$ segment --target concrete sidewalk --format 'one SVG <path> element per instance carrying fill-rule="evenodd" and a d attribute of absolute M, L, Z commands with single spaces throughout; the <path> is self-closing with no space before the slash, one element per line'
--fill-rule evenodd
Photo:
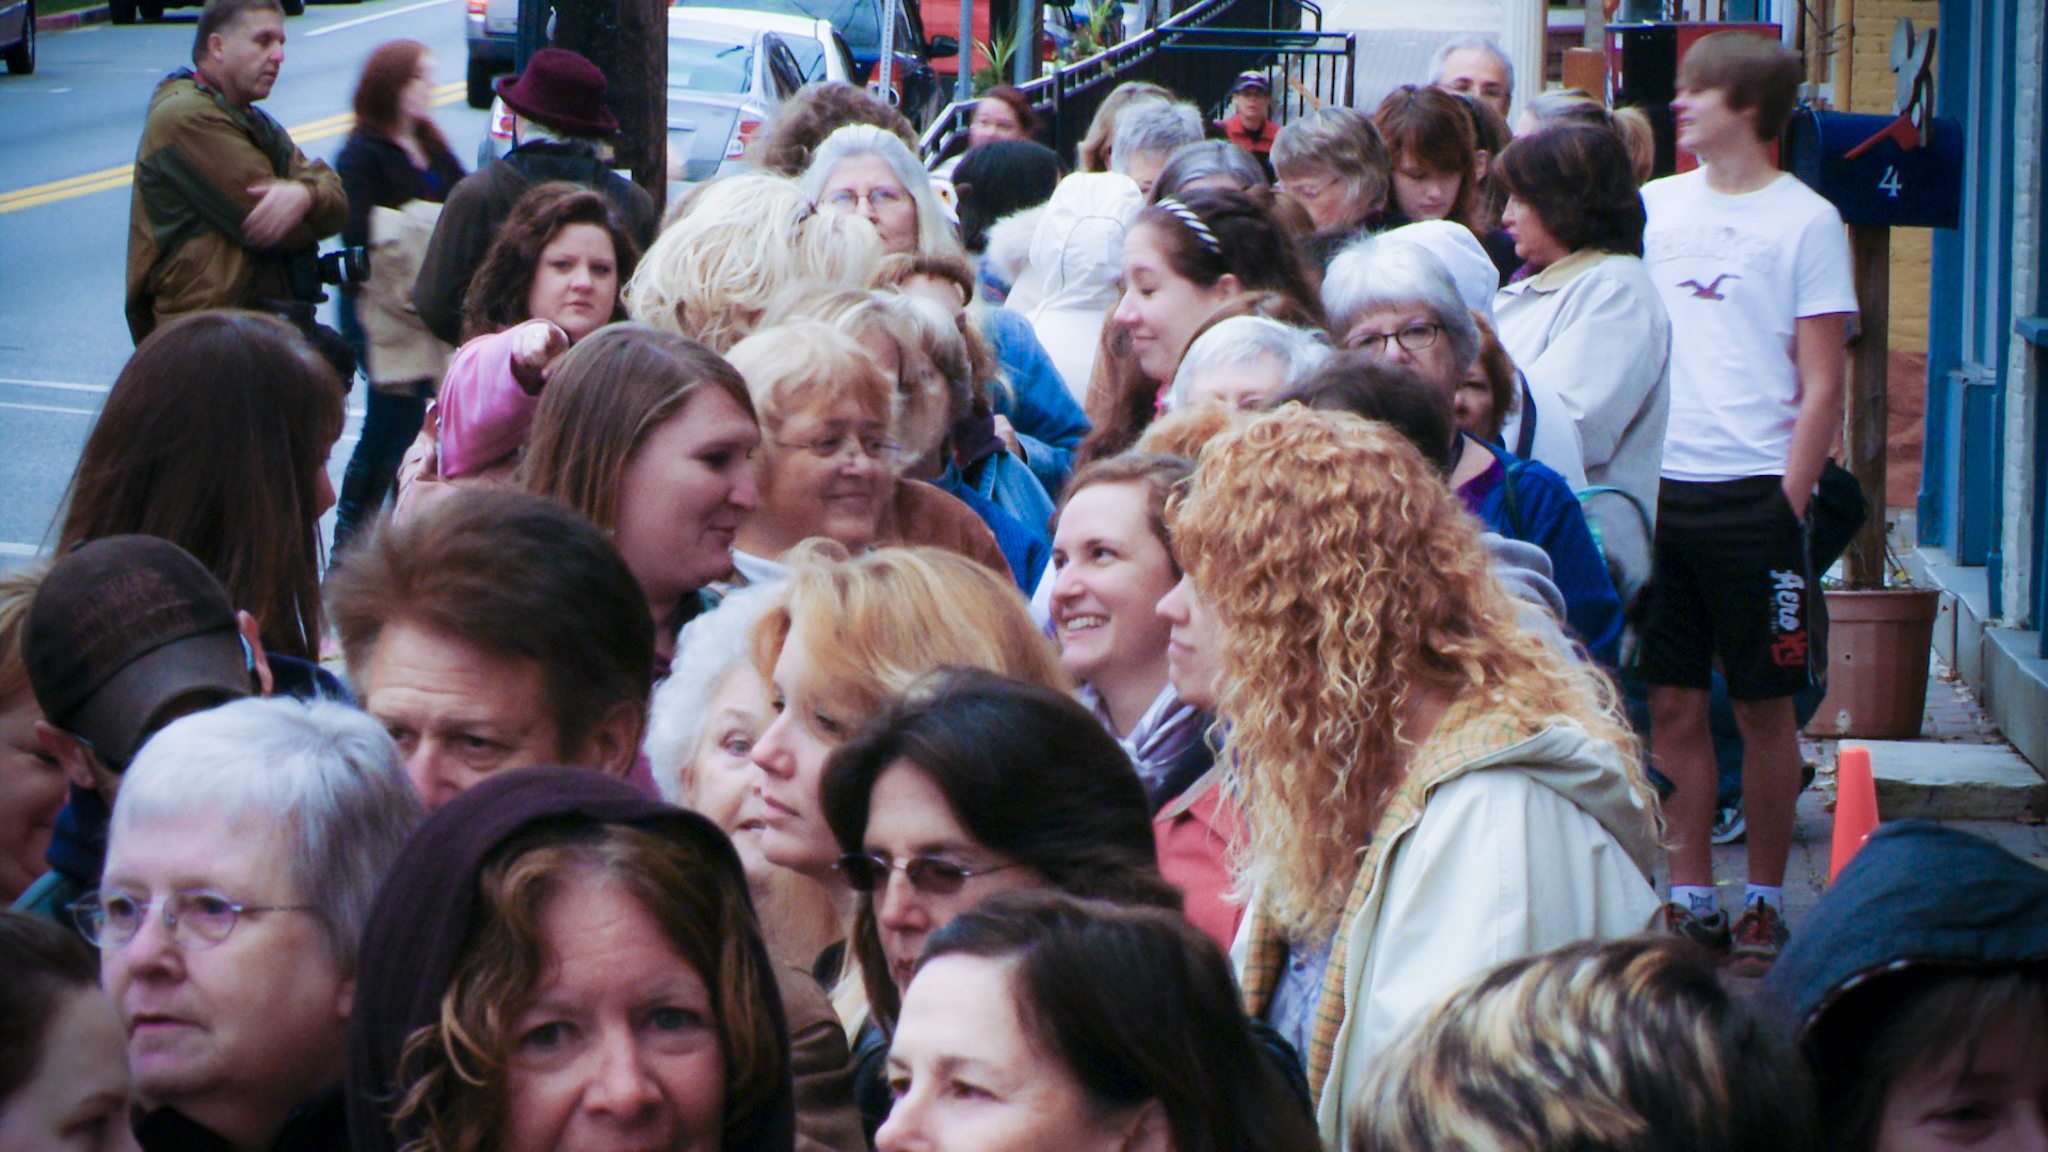
<path fill-rule="evenodd" d="M 1881 819 L 1928 818 L 1986 838 L 2042 867 L 2048 867 L 2048 783 L 2007 745 L 1964 683 L 1937 662 L 1929 687 L 1926 720 L 1918 741 L 1803 740 L 1806 757 L 1820 766 L 1814 784 L 1801 795 L 1785 886 L 1786 917 L 1794 933 L 1826 889 L 1830 863 L 1837 749 L 1842 744 L 1871 746 L 1879 786 Z M 1732 911 L 1739 902 L 1744 879 L 1744 847 L 1739 843 L 1714 848 L 1715 867 L 1725 906 Z"/>

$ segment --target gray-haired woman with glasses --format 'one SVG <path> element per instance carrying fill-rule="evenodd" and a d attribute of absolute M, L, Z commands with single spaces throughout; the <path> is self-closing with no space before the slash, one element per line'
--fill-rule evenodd
<path fill-rule="evenodd" d="M 901 139 L 885 129 L 856 123 L 836 129 L 819 146 L 801 180 L 802 190 L 818 210 L 862 215 L 874 225 L 888 253 L 958 253 L 960 249 L 954 227 L 939 204 L 925 170 Z"/>
<path fill-rule="evenodd" d="M 247 699 L 180 719 L 153 736 L 126 773 L 113 813 L 103 885 L 73 906 L 80 929 L 101 951 L 102 980 L 122 1019 L 141 1112 L 135 1127 L 143 1149 L 206 1146 L 207 1139 L 232 1147 L 339 1147 L 346 1027 L 353 998 L 357 942 L 376 888 L 422 814 L 393 745 L 376 721 L 341 704 Z"/>
<path fill-rule="evenodd" d="M 823 770 L 822 795 L 826 818 L 845 853 L 837 871 L 861 895 L 850 946 L 858 957 L 869 998 L 870 1022 L 856 1044 L 857 1094 L 871 1129 L 887 1115 L 887 1091 L 881 1079 L 882 1052 L 897 1020 L 901 999 L 927 938 L 980 901 L 999 892 L 1042 887 L 1128 905 L 1181 909 L 1181 893 L 1160 875 L 1145 789 L 1119 745 L 1084 707 L 1063 692 L 983 672 L 958 669 L 937 674 L 833 754 Z"/>
<path fill-rule="evenodd" d="M 753 585 L 781 579 L 787 574 L 782 559 L 797 543 L 812 537 L 828 537 L 856 554 L 883 544 L 933 545 L 964 555 L 1007 577 L 1011 572 L 989 527 L 965 504 L 932 485 L 900 477 L 898 432 L 901 399 L 894 379 L 862 344 L 833 326 L 814 320 L 792 320 L 757 332 L 733 348 L 727 358 L 746 380 L 764 437 L 753 464 L 757 504 L 742 520 L 734 546 L 734 565 L 740 580 Z"/>

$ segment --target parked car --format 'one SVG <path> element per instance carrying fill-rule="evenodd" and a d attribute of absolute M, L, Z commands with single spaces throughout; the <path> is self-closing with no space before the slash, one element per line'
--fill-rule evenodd
<path fill-rule="evenodd" d="M 947 102 L 947 94 L 930 61 L 959 55 L 960 47 L 955 36 L 943 35 L 927 38 L 917 0 L 906 0 L 899 6 L 895 32 L 892 94 L 901 111 L 921 130 Z M 806 17 L 830 22 L 849 47 L 855 69 L 854 83 L 866 84 L 873 78 L 880 54 L 882 0 L 701 0 L 706 5 Z M 678 6 L 696 8 L 700 0 L 678 0 Z"/>
<path fill-rule="evenodd" d="M 109 0 L 109 18 L 113 24 L 134 24 L 139 19 L 152 22 L 161 21 L 165 9 L 180 7 L 203 7 L 205 0 Z M 303 14 L 307 0 L 279 0 L 285 16 L 298 16 Z"/>
<path fill-rule="evenodd" d="M 670 8 L 668 22 L 669 46 L 667 108 L 671 180 L 698 181 L 743 166 L 745 147 L 776 109 L 809 79 L 798 52 L 813 56 L 813 70 L 827 78 L 845 78 L 849 68 L 842 49 L 827 50 L 837 39 L 828 24 L 821 30 L 831 41 L 818 40 L 820 21 L 789 21 L 744 10 L 709 8 Z M 479 151 L 479 167 L 502 155 L 512 147 L 513 114 L 494 96 L 487 135 Z"/>
<path fill-rule="evenodd" d="M 465 21 L 468 56 L 466 77 L 467 99 L 470 106 L 479 109 L 492 107 L 494 95 L 491 82 L 498 76 L 512 71 L 515 67 L 519 0 L 467 0 Z"/>
<path fill-rule="evenodd" d="M 820 81 L 859 82 L 854 79 L 860 73 L 850 47 L 829 20 L 761 11 L 747 11 L 750 22 L 764 30 L 780 35 L 796 59 L 805 83 Z"/>
<path fill-rule="evenodd" d="M 36 52 L 36 21 L 34 0 L 0 0 L 0 58 L 4 58 L 7 71 L 14 74 L 32 74 L 35 68 Z"/>

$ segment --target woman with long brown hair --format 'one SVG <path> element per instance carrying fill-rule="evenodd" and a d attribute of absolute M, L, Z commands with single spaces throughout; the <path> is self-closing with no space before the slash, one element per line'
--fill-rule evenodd
<path fill-rule="evenodd" d="M 121 534 L 156 535 L 196 556 L 221 581 L 233 605 L 255 616 L 268 652 L 308 660 L 316 658 L 322 630 L 319 519 L 336 501 L 325 464 L 343 426 L 345 390 L 325 361 L 285 321 L 255 313 L 225 311 L 191 314 L 157 328 L 138 348 L 114 383 L 73 475 L 57 538 L 59 556 L 90 540 Z"/>
<path fill-rule="evenodd" d="M 1230 726 L 1218 761 L 1227 764 L 1246 830 L 1232 864 L 1249 906 L 1236 951 L 1248 1007 L 1290 1039 L 1303 1056 L 1325 1143 L 1336 1148 L 1368 1067 L 1402 1024 L 1461 979 L 1495 963 L 1579 939 L 1639 932 L 1659 907 L 1648 877 L 1660 856 L 1654 803 L 1611 687 L 1589 666 L 1571 661 L 1521 629 L 1468 517 L 1420 453 L 1396 432 L 1376 422 L 1289 405 L 1219 434 L 1203 448 L 1193 486 L 1174 512 L 1173 539 L 1187 575 L 1162 602 L 1176 672 L 1199 665 L 1213 670 L 1218 715 Z"/>
<path fill-rule="evenodd" d="M 1386 95 L 1373 117 L 1393 164 L 1388 210 L 1380 225 L 1384 229 L 1420 221 L 1442 219 L 1464 225 L 1479 239 L 1505 280 L 1519 266 L 1512 240 L 1486 219 L 1481 184 L 1492 157 L 1479 147 L 1476 114 L 1468 102 L 1433 85 L 1402 85 Z"/>
<path fill-rule="evenodd" d="M 399 209 L 415 200 L 439 205 L 465 173 L 431 116 L 434 83 L 433 60 L 427 45 L 415 40 L 395 40 L 376 47 L 365 64 L 354 95 L 355 126 L 335 163 L 350 205 L 341 241 L 349 247 L 368 247 L 372 241 L 371 213 L 377 208 Z M 371 381 L 363 428 L 343 477 L 335 531 L 337 547 L 385 501 L 406 447 L 419 432 L 427 400 L 439 381 L 433 377 L 405 380 L 380 375 L 367 354 L 370 342 L 358 315 L 358 297 L 365 289 L 352 283 L 339 286 L 339 326 Z M 391 286 L 392 293 L 409 300 L 412 286 L 410 276 Z M 372 264 L 373 280 L 386 273 Z"/>

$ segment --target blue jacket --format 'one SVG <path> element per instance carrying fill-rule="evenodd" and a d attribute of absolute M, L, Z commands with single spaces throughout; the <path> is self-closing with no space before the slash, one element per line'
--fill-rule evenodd
<path fill-rule="evenodd" d="M 934 481 L 937 486 L 967 504 L 991 529 L 1016 582 L 1027 598 L 1033 593 L 1050 560 L 1050 545 L 1043 535 L 1031 532 L 1027 525 L 967 482 L 956 467 L 949 466 L 945 473 Z"/>
<path fill-rule="evenodd" d="M 1069 391 L 1025 316 L 1005 308 L 983 309 L 984 331 L 1010 384 L 1007 394 L 991 396 L 996 411 L 1008 418 L 1016 430 L 1028 464 L 1047 495 L 1056 498 L 1073 470 L 1073 451 L 1090 429 L 1088 419 Z"/>
<path fill-rule="evenodd" d="M 1539 462 L 1516 459 L 1500 448 L 1468 436 L 1463 440 L 1468 451 L 1483 447 L 1495 455 L 1494 467 L 1458 489 L 1463 504 L 1491 531 L 1541 547 L 1551 560 L 1552 579 L 1566 601 L 1566 622 L 1597 663 L 1608 668 L 1617 667 L 1623 616 L 1620 600 L 1582 510 L 1568 483 L 1555 471 Z"/>

